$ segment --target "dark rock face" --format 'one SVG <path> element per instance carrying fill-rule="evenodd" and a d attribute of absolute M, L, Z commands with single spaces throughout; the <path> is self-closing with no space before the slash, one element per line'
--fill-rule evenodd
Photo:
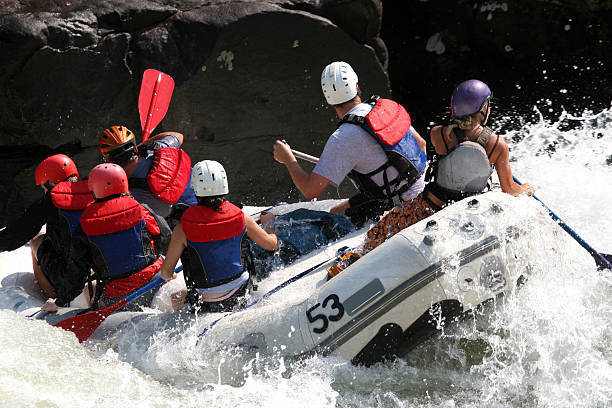
<path fill-rule="evenodd" d="M 385 0 L 381 35 L 389 50 L 389 71 L 394 97 L 408 108 L 417 122 L 416 127 L 425 133 L 430 121 L 448 120 L 450 96 L 455 86 L 463 80 L 474 78 L 482 79 L 491 87 L 494 97 L 494 107 L 491 118 L 495 127 L 517 127 L 516 121 L 501 125 L 497 119 L 505 115 L 529 117 L 535 105 L 552 118 L 558 118 L 560 108 L 581 112 L 586 108 L 600 110 L 609 106 L 612 99 L 612 1 L 567 0 L 459 1 L 426 0 L 403 2 Z M 548 107 L 544 100 L 551 100 L 553 112 L 548 112 Z"/>
<path fill-rule="evenodd" d="M 495 122 L 503 114 L 523 116 L 544 98 L 555 100 L 553 106 L 599 109 L 612 101 L 611 44 L 612 1 L 573 0 L 459 1 L 427 0 L 241 0 L 25 0 L 0 2 L 0 146 L 0 226 L 41 193 L 34 187 L 33 171 L 41 159 L 59 151 L 73 156 L 83 176 L 98 162 L 97 139 L 103 128 L 120 123 L 141 134 L 137 101 L 143 71 L 151 67 L 170 74 L 177 83 L 168 113 L 156 131 L 175 130 L 185 134 L 184 147 L 195 161 L 210 159 L 221 161 L 229 172 L 231 200 L 254 204 L 301 200 L 284 167 L 273 160 L 270 149 L 275 139 L 286 139 L 294 148 L 318 156 L 338 119 L 324 101 L 319 84 L 321 69 L 332 60 L 346 60 L 356 69 L 364 95 L 392 96 L 407 108 L 419 133 L 426 136 L 431 123 L 446 119 L 450 94 L 458 83 L 473 76 L 490 84 L 496 100 L 491 120 L 495 129 L 516 124 Z M 329 187 L 322 198 L 346 196 L 355 190 L 345 181 L 338 191 Z"/>
<path fill-rule="evenodd" d="M 380 1 L 160 1 L 84 0 L 13 2 L 6 5 L 0 18 L 0 113 L 4 119 L 0 126 L 0 144 L 4 146 L 0 163 L 0 170 L 9 176 L 0 179 L 0 226 L 41 193 L 33 184 L 33 170 L 44 157 L 59 152 L 70 153 L 84 177 L 98 161 L 97 137 L 109 125 L 123 124 L 139 134 L 140 124 L 137 103 L 142 74 L 146 68 L 155 68 L 173 76 L 176 86 L 168 113 L 156 131 L 175 130 L 185 134 L 184 147 L 194 160 L 213 159 L 223 163 L 229 174 L 232 200 L 253 203 L 300 199 L 284 167 L 273 160 L 271 150 L 274 140 L 285 138 L 295 149 L 318 153 L 336 123 L 335 113 L 324 102 L 320 89 L 320 73 L 325 65 L 334 60 L 345 60 L 357 69 L 362 89 L 390 96 L 390 84 L 384 68 L 387 64 L 384 44 L 379 37 L 382 8 Z"/>

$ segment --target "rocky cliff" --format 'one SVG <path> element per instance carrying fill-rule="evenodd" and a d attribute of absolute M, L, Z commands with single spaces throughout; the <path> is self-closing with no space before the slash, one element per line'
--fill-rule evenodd
<path fill-rule="evenodd" d="M 151 67 L 173 76 L 176 85 L 169 111 L 156 131 L 175 130 L 185 134 L 184 147 L 195 161 L 215 158 L 228 168 L 232 201 L 253 204 L 299 200 L 300 196 L 284 168 L 273 160 L 270 149 L 274 140 L 284 138 L 295 148 L 317 156 L 338 119 L 325 103 L 319 85 L 321 69 L 332 60 L 346 60 L 356 69 L 364 95 L 392 96 L 407 107 L 419 131 L 425 135 L 431 122 L 443 118 L 452 88 L 462 80 L 475 76 L 488 82 L 507 111 L 535 101 L 535 92 L 551 85 L 558 95 L 574 102 L 596 95 L 596 102 L 612 100 L 609 74 L 612 1 L 549 0 L 508 2 L 424 0 L 239 0 L 73 0 L 0 1 L 0 173 L 0 226 L 41 193 L 33 184 L 33 172 L 40 159 L 61 151 L 73 156 L 83 176 L 100 160 L 96 141 L 103 128 L 120 123 L 141 134 L 137 103 L 142 72 Z M 355 190 L 346 181 L 339 190 L 329 187 L 324 197 L 345 196 Z M 581 86 L 580 76 L 598 80 L 599 89 Z"/>

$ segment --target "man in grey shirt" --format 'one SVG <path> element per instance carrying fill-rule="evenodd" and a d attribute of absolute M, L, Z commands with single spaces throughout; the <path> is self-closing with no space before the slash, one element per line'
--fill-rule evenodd
<path fill-rule="evenodd" d="M 320 195 L 330 182 L 339 185 L 342 180 L 353 171 L 369 177 L 379 187 L 384 187 L 384 173 L 388 180 L 394 180 L 399 174 L 395 167 L 390 166 L 377 173 L 370 175 L 389 161 L 387 155 L 375 138 L 360 126 L 350 123 L 342 123 L 329 138 L 318 162 L 312 173 L 308 173 L 299 165 L 288 144 L 278 141 L 274 144 L 274 158 L 286 166 L 295 184 L 305 197 L 310 200 Z M 322 75 L 322 89 L 328 103 L 334 107 L 339 118 L 343 118 L 347 115 L 366 116 L 373 108 L 373 104 L 363 103 L 358 93 L 357 75 L 346 62 L 333 62 L 324 69 Z M 370 208 L 373 203 L 376 207 L 374 212 L 364 206 L 357 208 L 361 203 L 360 199 L 356 196 L 337 205 L 329 211 L 334 214 L 347 214 L 358 221 L 363 221 L 364 215 L 371 219 L 381 215 L 383 211 L 417 196 L 424 190 L 424 172 L 400 193 L 392 197 L 392 205 L 368 198 Z M 421 151 L 425 152 L 425 140 L 410 126 L 411 131 Z M 393 188 L 397 192 L 408 183 L 403 179 Z"/>

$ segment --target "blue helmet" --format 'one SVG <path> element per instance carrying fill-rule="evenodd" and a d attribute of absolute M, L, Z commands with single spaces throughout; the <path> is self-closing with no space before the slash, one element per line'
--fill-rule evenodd
<path fill-rule="evenodd" d="M 474 115 L 481 111 L 484 105 L 491 97 L 492 93 L 488 86 L 480 80 L 473 79 L 462 82 L 458 85 L 451 96 L 451 110 L 452 116 L 457 118 Z"/>

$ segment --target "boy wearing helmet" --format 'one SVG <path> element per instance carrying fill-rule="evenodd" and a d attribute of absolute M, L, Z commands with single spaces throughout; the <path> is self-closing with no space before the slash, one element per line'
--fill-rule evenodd
<path fill-rule="evenodd" d="M 189 180 L 191 169 L 191 159 L 180 147 L 183 142 L 183 135 L 176 132 L 166 132 L 155 135 L 142 144 L 137 146 L 134 133 L 124 126 L 111 126 L 102 133 L 99 139 L 99 149 L 106 162 L 118 164 L 123 167 L 128 177 L 130 191 L 137 201 L 148 204 L 155 212 L 163 217 L 168 217 L 174 204 L 181 203 L 188 206 L 195 204 L 195 196 L 189 185 Z"/>
<path fill-rule="evenodd" d="M 469 196 L 483 192 L 487 187 L 488 180 L 494 166 L 498 175 L 502 191 L 515 196 L 525 193 L 532 195 L 535 189 L 527 183 L 520 185 L 513 180 L 509 157 L 509 149 L 505 140 L 486 126 L 490 111 L 491 89 L 481 81 L 474 79 L 460 83 L 455 89 L 451 97 L 452 124 L 448 126 L 435 126 L 430 133 L 432 144 L 435 150 L 435 159 L 431 170 L 432 180 L 427 184 L 426 192 L 427 198 L 439 208 Z"/>
<path fill-rule="evenodd" d="M 175 310 L 181 309 L 186 298 L 195 311 L 206 312 L 214 312 L 227 311 L 239 305 L 239 300 L 247 291 L 251 280 L 250 271 L 243 266 L 241 244 L 245 234 L 264 249 L 275 251 L 278 247 L 278 239 L 270 226 L 273 219 L 262 219 L 263 228 L 236 206 L 225 200 L 225 196 L 229 191 L 226 173 L 222 165 L 216 161 L 204 160 L 194 165 L 191 180 L 191 185 L 197 197 L 197 205 L 189 207 L 182 215 L 180 223 L 174 228 L 170 244 L 161 269 L 161 277 L 167 280 L 175 279 L 174 269 L 180 257 L 182 262 L 187 289 L 173 294 L 172 301 Z"/>
<path fill-rule="evenodd" d="M 86 240 L 79 226 L 79 217 L 85 207 L 93 199 L 87 188 L 87 180 L 78 181 L 79 174 L 76 165 L 67 155 L 57 154 L 47 158 L 40 163 L 35 172 L 36 184 L 42 187 L 44 195 L 30 206 L 21 217 L 10 223 L 4 230 L 0 231 L 0 251 L 12 251 L 30 241 L 34 277 L 47 301 L 43 307 L 44 310 L 50 304 L 65 306 L 81 293 L 91 266 L 86 255 L 88 251 Z M 46 233 L 39 232 L 46 224 Z"/>
<path fill-rule="evenodd" d="M 329 210 L 335 214 L 347 214 L 358 226 L 368 219 L 377 219 L 383 212 L 403 203 L 414 199 L 423 191 L 426 162 L 425 141 L 411 125 L 411 118 L 402 106 L 390 100 L 375 97 L 363 103 L 359 95 L 358 78 L 350 65 L 344 62 L 333 62 L 323 69 L 321 80 L 322 91 L 328 103 L 333 106 L 341 122 L 335 132 L 329 137 L 319 160 L 312 173 L 306 173 L 297 162 L 288 145 L 276 140 L 274 147 L 274 158 L 286 166 L 295 184 L 308 200 L 318 196 L 330 182 L 338 184 L 348 175 L 361 193 Z"/>
<path fill-rule="evenodd" d="M 81 216 L 81 226 L 89 242 L 94 272 L 95 286 L 95 295 L 92 300 L 93 285 L 91 281 L 85 296 L 93 308 L 106 307 L 117 302 L 128 294 L 147 284 L 159 271 L 163 259 L 161 255 L 170 238 L 170 231 L 164 219 L 134 199 L 129 192 L 128 177 L 121 166 L 111 163 L 97 165 L 89 174 L 88 187 L 94 199 L 85 209 Z M 127 308 L 136 308 L 150 299 L 145 298 Z"/>

